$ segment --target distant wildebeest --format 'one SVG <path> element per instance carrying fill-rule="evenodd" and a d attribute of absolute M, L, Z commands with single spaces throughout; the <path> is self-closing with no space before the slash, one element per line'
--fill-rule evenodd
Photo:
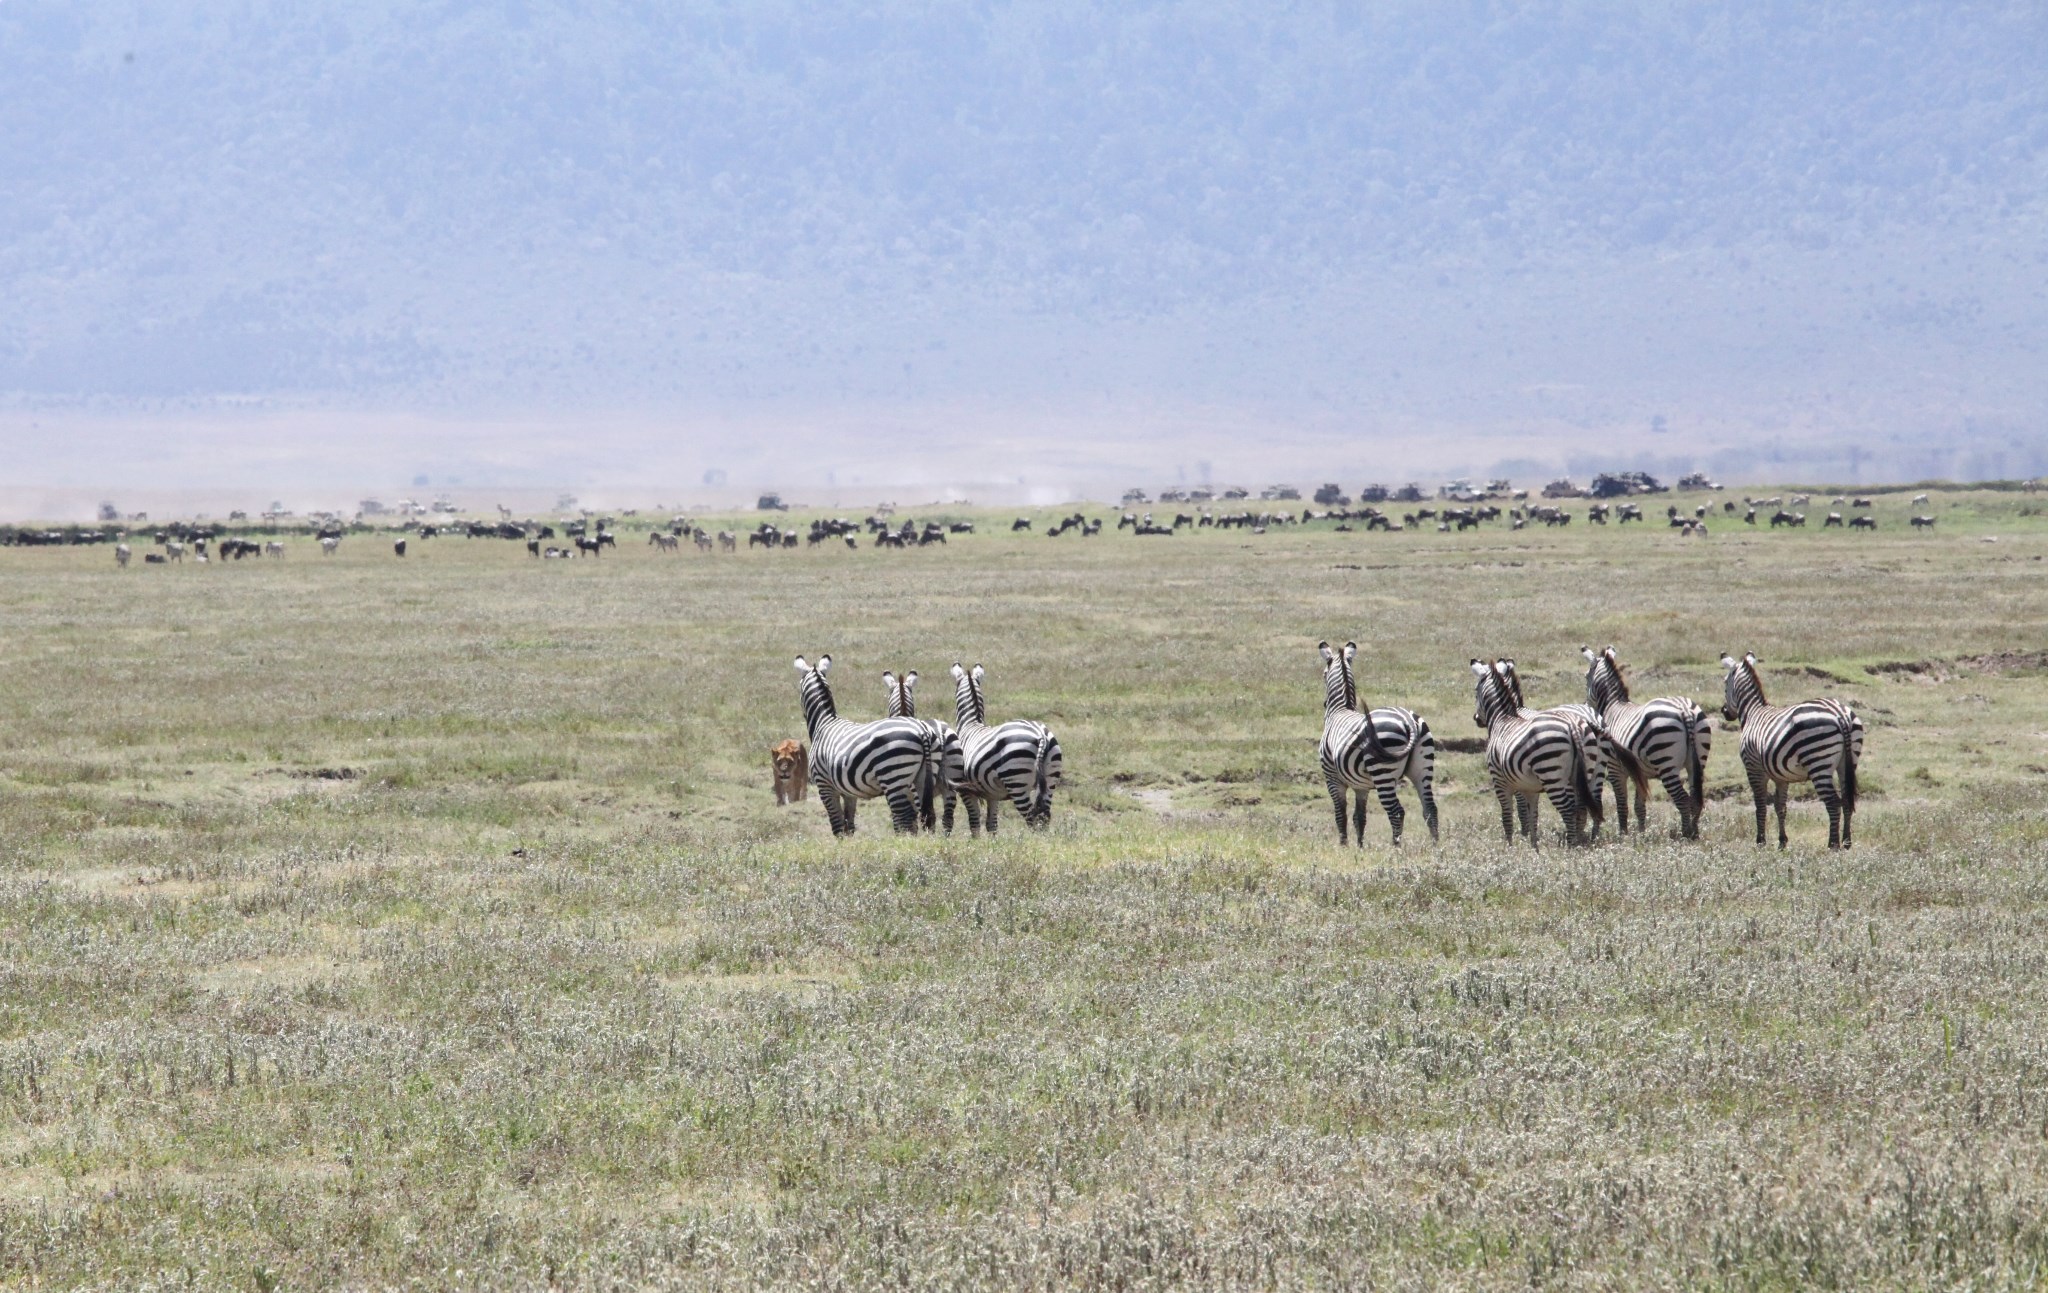
<path fill-rule="evenodd" d="M 124 568 L 129 564 L 132 554 L 131 549 L 127 543 L 117 544 L 115 551 L 115 556 L 118 567 Z"/>
<path fill-rule="evenodd" d="M 527 540 L 526 546 L 530 556 L 540 558 L 540 541 L 536 538 Z"/>
<path fill-rule="evenodd" d="M 575 548 L 579 554 L 595 557 L 601 556 L 603 544 L 601 538 L 591 538 L 586 535 L 579 535 L 574 540 Z"/>
<path fill-rule="evenodd" d="M 1844 519 L 1840 511 L 1830 511 L 1823 522 L 1823 528 L 1838 528 L 1843 526 Z"/>
<path fill-rule="evenodd" d="M 658 531 L 649 531 L 649 544 L 658 548 L 662 551 L 673 554 L 679 552 L 680 542 L 676 536 Z"/>
<path fill-rule="evenodd" d="M 285 557 L 285 546 L 281 541 L 265 541 L 264 552 L 266 556 L 281 559 Z"/>
<path fill-rule="evenodd" d="M 162 554 L 152 552 L 144 554 L 144 560 L 146 564 L 167 564 L 168 558 Z"/>
<path fill-rule="evenodd" d="M 1926 493 L 1921 493 L 1913 496 L 1912 503 L 1915 505 L 1923 505 L 1929 503 L 1929 495 Z"/>
<path fill-rule="evenodd" d="M 1876 518 L 1866 515 L 1860 515 L 1850 519 L 1850 528 L 1873 530 L 1877 527 Z"/>
<path fill-rule="evenodd" d="M 1915 528 L 1926 528 L 1930 529 L 1935 526 L 1937 518 L 1930 515 L 1916 515 L 1911 518 L 1911 525 Z"/>
<path fill-rule="evenodd" d="M 795 739 L 787 739 L 772 747 L 771 756 L 774 790 L 778 806 L 798 802 L 806 798 L 808 782 L 808 763 L 805 747 Z"/>
<path fill-rule="evenodd" d="M 337 536 L 328 535 L 321 538 L 319 542 L 324 556 L 331 556 L 335 554 L 340 540 Z"/>
<path fill-rule="evenodd" d="M 708 553 L 712 550 L 713 542 L 711 535 L 699 527 L 692 531 L 693 543 L 700 552 Z"/>
<path fill-rule="evenodd" d="M 401 539 L 394 542 L 393 548 L 396 556 L 400 558 L 405 557 L 407 549 L 407 540 Z"/>
<path fill-rule="evenodd" d="M 1013 520 L 1012 532 L 1024 531 L 1028 531 L 1032 529 L 1032 524 L 1031 519 L 1020 517 Z"/>
<path fill-rule="evenodd" d="M 168 561 L 182 562 L 185 555 L 185 547 L 181 542 L 166 542 L 164 555 Z"/>

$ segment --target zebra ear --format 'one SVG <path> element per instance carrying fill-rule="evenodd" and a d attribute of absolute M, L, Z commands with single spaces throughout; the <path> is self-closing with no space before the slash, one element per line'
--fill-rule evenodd
<path fill-rule="evenodd" d="M 796 656 L 794 663 L 795 668 L 800 672 L 808 673 L 813 671 L 811 666 L 803 656 Z"/>
<path fill-rule="evenodd" d="M 1318 643 L 1318 649 L 1321 657 L 1326 665 L 1334 663 L 1336 656 L 1330 644 L 1326 639 Z"/>
<path fill-rule="evenodd" d="M 972 678 L 977 682 L 981 681 L 985 672 L 983 666 L 978 663 L 973 668 L 971 672 Z"/>
<path fill-rule="evenodd" d="M 1473 673 L 1477 676 L 1482 678 L 1488 675 L 1489 670 L 1487 665 L 1482 661 L 1478 659 L 1472 659 L 1470 663 Z"/>
<path fill-rule="evenodd" d="M 903 677 L 901 685 L 906 693 L 913 691 L 920 675 L 913 669 Z"/>
<path fill-rule="evenodd" d="M 1351 662 L 1355 657 L 1357 652 L 1357 647 L 1355 642 L 1347 642 L 1343 650 L 1343 657 L 1347 663 Z"/>
<path fill-rule="evenodd" d="M 828 674 L 831 664 L 831 657 L 827 654 L 821 656 L 816 668 L 817 673 L 822 676 Z"/>
<path fill-rule="evenodd" d="M 1745 654 L 1745 662 L 1753 667 L 1760 663 L 1758 657 L 1752 652 Z"/>
<path fill-rule="evenodd" d="M 1730 656 L 1724 653 L 1721 658 L 1721 663 L 1725 671 L 1729 672 L 1733 672 L 1736 667 L 1736 661 Z"/>
<path fill-rule="evenodd" d="M 892 671 L 884 670 L 882 673 L 881 678 L 886 687 L 893 689 L 897 686 L 897 680 Z"/>
<path fill-rule="evenodd" d="M 1598 657 L 1594 651 L 1590 646 L 1582 646 L 1582 655 L 1590 662 L 1597 662 Z"/>
<path fill-rule="evenodd" d="M 965 677 L 965 671 L 960 663 L 956 662 L 951 666 L 950 673 L 957 680 L 961 679 Z"/>

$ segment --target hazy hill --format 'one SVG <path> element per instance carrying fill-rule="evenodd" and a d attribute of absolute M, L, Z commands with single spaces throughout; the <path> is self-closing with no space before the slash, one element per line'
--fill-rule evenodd
<path fill-rule="evenodd" d="M 1823 430 L 1948 427 L 2035 445 L 2048 396 L 2040 347 L 2048 314 L 2048 11 L 2035 4 L 1442 4 L 1347 5 L 811 3 L 133 4 L 7 0 L 0 21 L 0 387 L 30 401 L 265 394 L 383 408 L 500 409 L 1136 400 L 1416 425 L 1743 423 L 1805 408 Z"/>

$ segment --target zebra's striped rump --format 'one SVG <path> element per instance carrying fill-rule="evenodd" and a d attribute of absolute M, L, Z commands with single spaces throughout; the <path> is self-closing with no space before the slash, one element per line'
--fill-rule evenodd
<path fill-rule="evenodd" d="M 795 662 L 811 745 L 810 778 L 825 808 L 835 837 L 854 833 L 856 804 L 861 800 L 883 797 L 889 801 L 893 825 L 898 832 L 916 830 L 916 796 L 920 776 L 935 757 L 935 738 L 929 729 L 914 719 L 886 719 L 862 723 L 839 718 L 827 680 L 831 662 L 828 654 L 814 668 L 800 655 Z"/>
<path fill-rule="evenodd" d="M 970 672 L 956 662 L 951 669 L 956 682 L 956 715 L 964 765 L 959 791 L 966 803 L 971 833 L 980 830 L 979 809 L 986 806 L 988 831 L 995 834 L 998 804 L 1006 798 L 1016 807 L 1028 825 L 1038 829 L 1051 823 L 1052 793 L 1062 780 L 1062 757 L 1058 741 L 1044 724 L 1028 720 L 1013 720 L 994 727 L 986 723 L 981 683 L 986 671 L 978 663 Z"/>
<path fill-rule="evenodd" d="M 1698 838 L 1699 818 L 1704 808 L 1704 770 L 1711 744 L 1711 723 L 1704 709 L 1687 697 L 1661 697 L 1642 703 L 1633 702 L 1613 645 L 1599 652 L 1582 646 L 1582 653 L 1588 661 L 1587 703 L 1604 717 L 1607 733 L 1636 792 L 1636 820 L 1639 831 L 1646 828 L 1648 781 L 1653 777 L 1663 785 L 1680 815 L 1680 834 L 1686 838 Z M 1629 808 L 1626 786 L 1611 768 L 1621 829 L 1626 834 Z"/>
<path fill-rule="evenodd" d="M 943 829 L 948 834 L 952 832 L 960 789 L 965 779 L 964 750 L 959 736 L 952 726 L 938 720 L 916 718 L 914 694 L 919 675 L 914 669 L 899 677 L 889 670 L 882 675 L 887 697 L 888 716 L 914 719 L 927 728 L 934 738 L 934 758 L 920 773 L 917 797 L 919 823 L 925 831 L 937 831 L 941 817 L 935 810 L 935 798 L 943 798 Z"/>
<path fill-rule="evenodd" d="M 1325 641 L 1318 648 L 1324 663 L 1325 721 L 1318 759 L 1335 811 L 1340 844 L 1347 843 L 1346 794 L 1354 796 L 1352 825 L 1361 848 L 1367 809 L 1366 789 L 1373 790 L 1389 820 L 1395 845 L 1400 843 L 1405 814 L 1397 793 L 1399 781 L 1406 778 L 1415 786 L 1432 840 L 1438 839 L 1438 818 L 1433 793 L 1435 742 L 1426 722 L 1411 710 L 1393 707 L 1359 711 L 1353 668 L 1357 646 L 1348 642 L 1339 654 Z"/>
<path fill-rule="evenodd" d="M 1753 652 L 1739 661 L 1724 654 L 1724 716 L 1742 722 L 1740 751 L 1755 805 L 1757 845 L 1764 845 L 1768 803 L 1776 803 L 1779 847 L 1787 847 L 1785 816 L 1790 783 L 1810 782 L 1829 815 L 1829 848 L 1851 848 L 1857 795 L 1857 768 L 1862 752 L 1864 725 L 1848 705 L 1829 699 L 1816 699 L 1785 707 L 1771 706 L 1766 699 Z"/>
<path fill-rule="evenodd" d="M 1585 843 L 1585 826 L 1589 820 L 1597 826 L 1603 812 L 1589 772 L 1598 759 L 1597 742 L 1586 725 L 1556 714 L 1532 711 L 1521 707 L 1510 660 L 1498 660 L 1491 664 L 1475 659 L 1470 662 L 1476 678 L 1474 724 L 1488 730 L 1486 755 L 1489 777 L 1500 807 L 1504 837 L 1511 845 L 1518 815 L 1523 833 L 1538 848 L 1537 799 L 1548 797 L 1564 822 L 1568 844 Z"/>

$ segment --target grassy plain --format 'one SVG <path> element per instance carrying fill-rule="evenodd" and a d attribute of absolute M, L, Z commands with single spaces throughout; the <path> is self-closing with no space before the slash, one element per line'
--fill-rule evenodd
<path fill-rule="evenodd" d="M 504 541 L 349 539 L 331 560 L 297 539 L 287 560 L 116 570 L 106 549 L 0 551 L 0 1218 L 0 1283 L 33 1287 L 978 1287 L 2039 1286 L 2048 1276 L 2048 642 L 2048 519 L 2029 495 L 1951 492 L 1924 510 L 1885 497 L 1879 533 L 1609 530 L 1064 537 L 986 533 L 935 550 L 657 555 L 633 531 L 602 561 L 538 562 Z M 1718 709 L 1720 652 L 1757 650 L 1776 698 L 1850 696 L 1870 727 L 1855 851 L 1828 855 L 1818 806 L 1795 800 L 1792 850 L 1756 851 L 1731 730 L 1716 734 L 1704 844 L 1680 846 L 1660 797 L 1650 833 L 1579 852 L 1503 847 L 1477 753 L 1448 749 L 1438 764 L 1445 840 L 1390 849 L 1377 811 L 1364 850 L 1339 851 L 1315 768 L 1321 638 L 1359 640 L 1365 698 L 1420 709 L 1442 739 L 1474 739 L 1468 657 L 1514 655 L 1538 705 L 1582 697 L 1580 644 L 1617 644 L 1641 693 L 1685 692 Z M 879 714 L 882 668 L 923 672 L 927 713 L 950 713 L 949 662 L 984 662 L 992 711 L 1052 722 L 1069 772 L 1049 833 L 893 839 L 870 810 L 856 840 L 832 843 L 818 805 L 772 806 L 765 749 L 801 729 L 791 656 L 828 651 L 845 714 Z M 1941 516 L 1936 535 L 1906 532 L 1909 509 Z"/>

